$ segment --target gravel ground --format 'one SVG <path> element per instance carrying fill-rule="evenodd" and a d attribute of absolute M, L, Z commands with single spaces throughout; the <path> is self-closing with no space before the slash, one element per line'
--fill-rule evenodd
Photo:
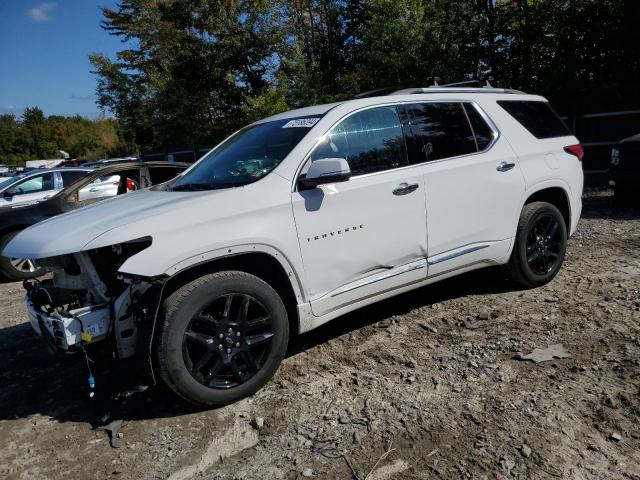
<path fill-rule="evenodd" d="M 608 190 L 588 193 L 579 230 L 570 241 L 565 266 L 553 283 L 535 290 L 516 290 L 494 270 L 478 271 L 406 294 L 342 317 L 323 328 L 297 339 L 275 378 L 253 398 L 213 411 L 194 411 L 159 390 L 132 395 L 122 410 L 121 448 L 110 448 L 107 433 L 90 428 L 106 407 L 102 402 L 89 399 L 83 387 L 87 377 L 79 357 L 51 357 L 24 321 L 21 284 L 0 284 L 0 478 L 21 479 L 141 479 L 330 478 L 367 480 L 429 478 L 521 478 L 640 479 L 640 210 L 616 210 Z M 571 356 L 541 363 L 519 360 L 518 355 L 561 343 Z"/>

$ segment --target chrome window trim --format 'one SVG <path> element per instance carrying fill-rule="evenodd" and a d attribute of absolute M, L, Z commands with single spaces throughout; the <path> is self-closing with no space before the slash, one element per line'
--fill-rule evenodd
<path fill-rule="evenodd" d="M 483 150 L 461 155 L 423 162 L 354 176 L 348 181 L 386 173 L 392 171 L 397 171 L 405 169 L 420 167 L 431 164 L 463 158 L 486 153 L 493 148 L 501 136 L 501 132 L 495 124 L 482 108 L 474 100 L 432 99 L 427 100 L 419 100 L 381 103 L 360 108 L 348 113 L 333 123 L 324 134 L 318 137 L 299 165 L 293 178 L 292 193 L 298 191 L 297 184 L 302 170 L 311 155 L 321 142 L 323 137 L 330 134 L 339 123 L 353 115 L 360 112 L 375 108 L 420 103 L 451 103 L 468 104 L 472 105 L 493 132 L 494 139 Z"/>

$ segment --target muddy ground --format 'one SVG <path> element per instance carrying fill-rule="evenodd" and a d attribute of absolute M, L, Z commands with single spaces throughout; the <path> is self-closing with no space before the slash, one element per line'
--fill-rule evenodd
<path fill-rule="evenodd" d="M 214 411 L 195 411 L 158 390 L 133 395 L 123 409 L 122 448 L 111 448 L 106 433 L 91 428 L 106 407 L 85 394 L 86 373 L 79 357 L 50 357 L 24 320 L 21 284 L 0 284 L 0 479 L 187 479 L 356 478 L 360 480 L 423 478 L 503 478 L 640 479 L 640 210 L 615 209 L 610 191 L 587 194 L 580 229 L 570 242 L 565 266 L 553 283 L 535 290 L 520 290 L 503 281 L 499 271 L 480 271 L 424 288 L 351 314 L 297 340 L 273 381 L 251 399 Z M 538 364 L 517 359 L 518 354 L 561 343 L 571 356 Z"/>

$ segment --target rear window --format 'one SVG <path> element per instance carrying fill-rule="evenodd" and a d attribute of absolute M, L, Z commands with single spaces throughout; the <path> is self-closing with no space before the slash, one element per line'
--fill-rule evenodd
<path fill-rule="evenodd" d="M 572 134 L 568 128 L 553 110 L 547 102 L 539 101 L 498 101 L 497 103 L 503 108 L 532 134 L 538 139 L 542 139 L 567 136 Z"/>

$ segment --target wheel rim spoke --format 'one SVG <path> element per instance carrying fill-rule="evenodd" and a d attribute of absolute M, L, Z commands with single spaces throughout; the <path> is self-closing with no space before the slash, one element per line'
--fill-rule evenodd
<path fill-rule="evenodd" d="M 11 258 L 10 261 L 11 264 L 15 269 L 25 273 L 27 272 L 31 273 L 36 270 L 35 265 L 29 259 Z"/>
<path fill-rule="evenodd" d="M 246 343 L 251 347 L 260 345 L 267 342 L 273 337 L 273 333 L 262 333 L 264 334 L 252 335 L 247 337 L 246 339 Z"/>
<path fill-rule="evenodd" d="M 230 370 L 237 381 L 241 383 L 244 381 L 244 376 L 240 370 L 235 360 L 236 359 L 231 359 L 231 360 L 228 365 Z"/>
<path fill-rule="evenodd" d="M 206 353 L 202 355 L 201 359 L 194 365 L 192 369 L 194 373 L 200 372 L 201 369 L 213 358 L 214 352 L 208 351 Z"/>
<path fill-rule="evenodd" d="M 199 344 L 204 346 L 208 346 L 214 343 L 215 339 L 211 336 L 189 330 L 188 329 L 185 333 L 187 338 Z"/>
<path fill-rule="evenodd" d="M 223 361 L 219 356 L 216 361 L 213 365 L 207 372 L 205 376 L 204 375 L 203 383 L 208 385 L 211 381 L 219 372 L 224 365 Z"/>
<path fill-rule="evenodd" d="M 243 352 L 243 354 L 248 366 L 252 368 L 254 372 L 257 372 L 260 368 L 260 366 L 255 357 L 248 348 L 247 350 Z"/>
<path fill-rule="evenodd" d="M 245 322 L 247 318 L 250 301 L 250 297 L 245 295 L 243 295 L 238 318 L 238 322 Z"/>
<path fill-rule="evenodd" d="M 270 318 L 269 316 L 263 316 L 265 317 L 260 317 L 246 322 L 246 329 L 248 330 L 264 326 L 269 322 Z"/>

